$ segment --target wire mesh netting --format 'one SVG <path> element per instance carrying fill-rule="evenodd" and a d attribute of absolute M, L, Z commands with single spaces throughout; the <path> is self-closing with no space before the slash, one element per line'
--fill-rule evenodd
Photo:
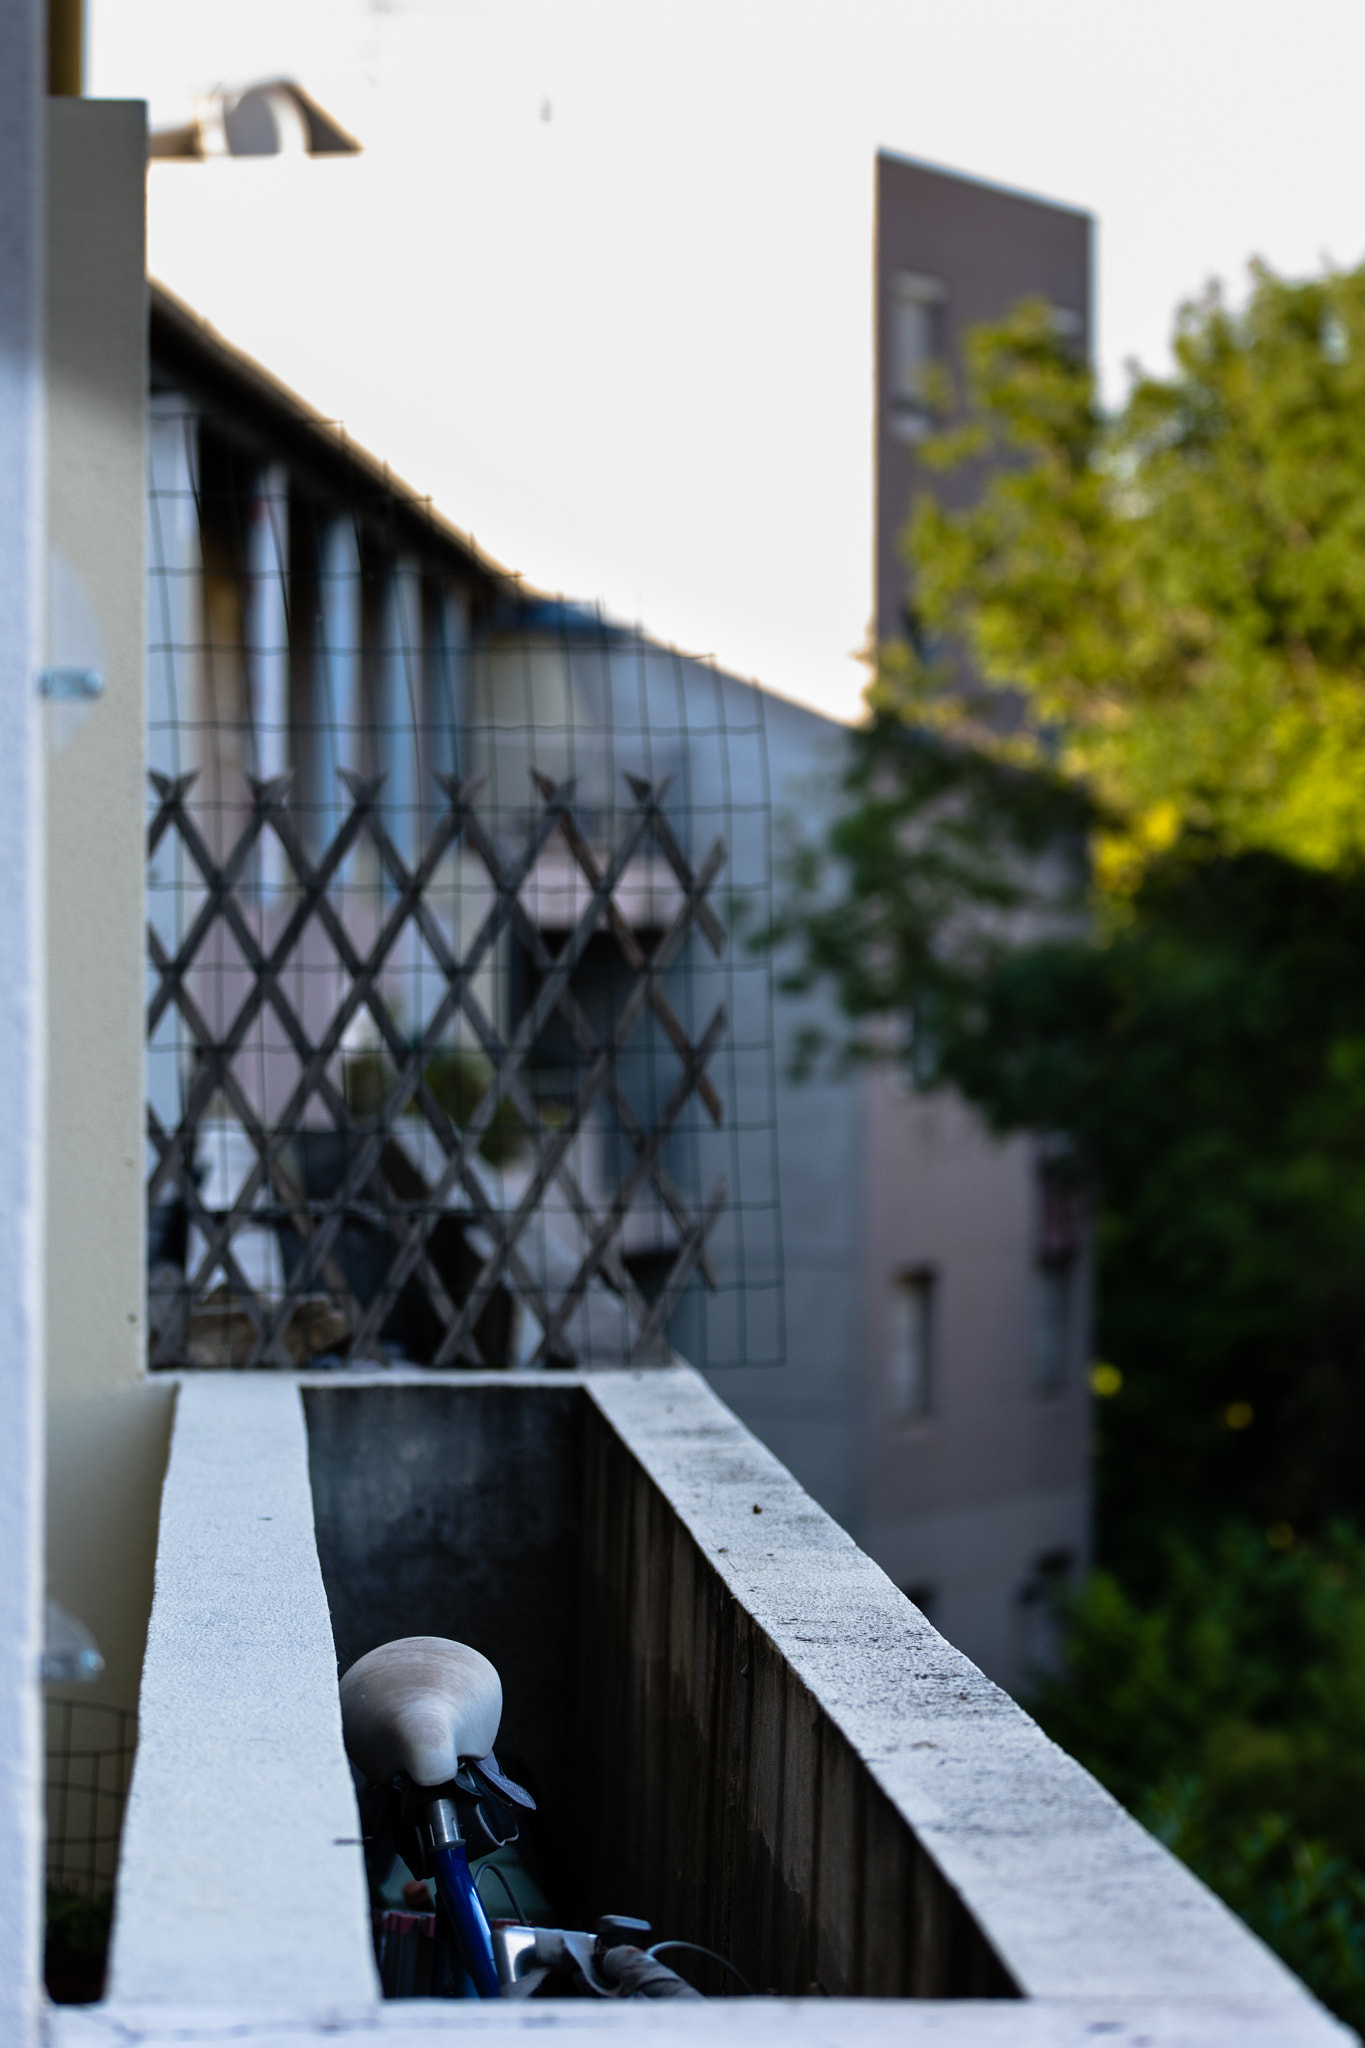
<path fill-rule="evenodd" d="M 120 1833 L 136 1743 L 136 1716 L 113 1706 L 49 1697 L 46 1702 L 46 1980 L 49 1994 L 60 2003 L 86 2003 L 101 1996 L 106 1965 Z"/>
<path fill-rule="evenodd" d="M 150 443 L 148 1136 L 151 1362 L 159 1367 L 405 1361 L 436 1365 L 621 1365 L 684 1355 L 703 1367 L 780 1362 L 784 1345 L 770 968 L 745 940 L 771 907 L 770 806 L 762 692 L 580 608 L 534 598 L 315 423 L 282 454 L 270 424 L 165 392 L 153 397 Z"/>
<path fill-rule="evenodd" d="M 46 1864 L 48 1884 L 92 1897 L 113 1884 L 123 1811 L 136 1743 L 136 1716 L 125 1710 L 97 1703 L 49 1698 L 46 1702 Z"/>

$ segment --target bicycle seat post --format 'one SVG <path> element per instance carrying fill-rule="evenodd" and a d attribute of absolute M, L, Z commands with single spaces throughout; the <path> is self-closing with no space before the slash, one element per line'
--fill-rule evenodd
<path fill-rule="evenodd" d="M 476 1889 L 453 1800 L 439 1795 L 424 1802 L 415 1817 L 425 1861 L 435 1881 L 439 1897 L 460 1948 L 479 1997 L 497 1999 L 500 1995 L 500 1982 L 487 1918 Z"/>

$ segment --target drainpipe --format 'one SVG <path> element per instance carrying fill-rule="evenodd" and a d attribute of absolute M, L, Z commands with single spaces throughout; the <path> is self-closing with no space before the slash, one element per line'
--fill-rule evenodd
<path fill-rule="evenodd" d="M 398 851 L 409 865 L 416 859 L 419 834 L 416 813 L 420 783 L 418 769 L 423 711 L 421 572 L 409 558 L 401 557 L 390 567 L 384 596 L 378 731 L 380 764 L 386 776 L 381 802 L 385 821 Z"/>
<path fill-rule="evenodd" d="M 351 795 L 340 779 L 340 770 L 359 774 L 363 769 L 360 692 L 362 631 L 361 568 L 355 524 L 349 512 L 328 521 L 320 548 L 320 646 L 322 688 L 316 706 L 317 773 L 314 781 L 319 803 L 317 842 L 319 852 L 329 844 L 351 806 Z M 349 855 L 342 872 L 348 878 L 353 870 L 353 859 Z"/>
<path fill-rule="evenodd" d="M 283 464 L 271 463 L 261 469 L 249 508 L 246 608 L 246 653 L 252 736 L 252 773 L 264 782 L 284 774 L 290 760 L 288 597 L 289 533 L 288 474 Z M 259 844 L 258 884 L 263 898 L 278 896 L 286 875 L 285 855 L 274 832 L 266 829 Z"/>
<path fill-rule="evenodd" d="M 438 614 L 440 636 L 431 720 L 433 767 L 447 774 L 464 775 L 470 773 L 466 757 L 465 727 L 466 665 L 470 632 L 467 600 L 462 592 L 448 587 L 441 593 Z M 437 811 L 444 805 L 444 797 L 433 788 L 429 800 Z"/>

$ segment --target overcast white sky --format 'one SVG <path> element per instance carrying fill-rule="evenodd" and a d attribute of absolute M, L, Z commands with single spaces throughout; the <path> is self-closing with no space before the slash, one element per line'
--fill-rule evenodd
<path fill-rule="evenodd" d="M 187 118 L 195 91 L 294 75 L 365 142 L 361 159 L 158 165 L 149 175 L 152 271 L 368 446 L 512 568 L 840 716 L 856 713 L 871 592 L 871 253 L 874 152 L 884 147 L 1084 207 L 1097 215 L 1099 346 L 1108 394 L 1120 393 L 1127 358 L 1160 367 L 1175 305 L 1215 274 L 1239 283 L 1253 253 L 1292 273 L 1365 258 L 1365 7 L 1355 0 L 932 0 L 578 0 L 90 0 L 90 92 L 148 99 L 154 123 Z"/>

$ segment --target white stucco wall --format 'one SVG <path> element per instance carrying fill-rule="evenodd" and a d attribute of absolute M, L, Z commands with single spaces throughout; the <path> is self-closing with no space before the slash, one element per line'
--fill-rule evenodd
<path fill-rule="evenodd" d="M 42 1121 L 43 1117 L 42 794 L 35 693 L 40 647 L 43 474 L 41 65 L 44 59 L 44 9 L 33 0 L 3 0 L 0 10 L 0 755 L 4 776 L 0 815 L 0 1146 L 0 1610 L 0 2040 L 25 2048 L 37 2037 L 41 1930 L 40 1740 L 38 1674 L 41 1573 Z"/>
<path fill-rule="evenodd" d="M 65 100 L 51 104 L 48 220 L 49 532 L 61 560 L 54 634 L 56 658 L 71 658 L 82 638 L 93 638 L 107 686 L 89 705 L 46 705 L 49 956 L 48 1577 L 51 1593 L 94 1631 L 106 1659 L 105 1674 L 89 1696 L 133 1709 L 151 1594 L 158 1496 L 169 1417 L 169 1389 L 148 1382 L 144 1368 L 144 1083 L 146 331 L 144 256 L 145 106 Z"/>

